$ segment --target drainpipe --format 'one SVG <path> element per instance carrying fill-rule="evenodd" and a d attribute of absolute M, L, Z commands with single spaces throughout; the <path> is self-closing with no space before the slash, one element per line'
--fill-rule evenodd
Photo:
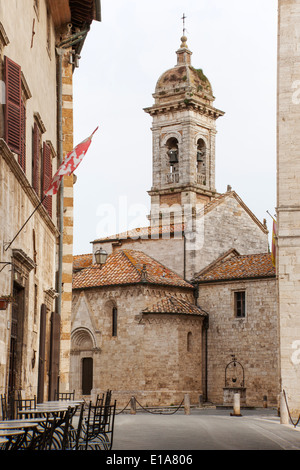
<path fill-rule="evenodd" d="M 62 288 L 62 267 L 63 245 L 63 198 L 64 194 L 63 187 L 63 179 L 60 184 L 59 201 L 59 248 L 58 271 L 58 293 L 57 312 L 61 317 L 61 310 Z M 63 58 L 64 50 L 60 48 L 56 49 L 58 56 L 58 92 L 57 90 L 58 98 L 58 156 L 59 166 L 63 160 L 63 143 L 62 120 L 62 62 Z"/>
<path fill-rule="evenodd" d="M 208 337 L 209 319 L 209 315 L 207 312 L 207 316 L 205 316 L 203 321 L 204 335 L 204 358 L 205 362 L 204 375 L 205 373 L 204 382 L 204 401 L 208 402 Z M 194 291 L 195 303 L 197 307 L 198 305 L 199 289 L 199 284 L 195 283 Z"/>

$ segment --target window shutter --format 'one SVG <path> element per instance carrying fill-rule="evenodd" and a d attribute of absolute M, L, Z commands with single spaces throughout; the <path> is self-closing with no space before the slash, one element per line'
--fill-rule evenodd
<path fill-rule="evenodd" d="M 49 388 L 48 399 L 53 401 L 54 397 L 54 392 L 59 389 L 59 368 L 60 346 L 60 316 L 57 312 L 53 312 L 51 316 L 50 342 L 49 375 Z"/>
<path fill-rule="evenodd" d="M 46 143 L 44 143 L 43 148 L 43 172 L 42 189 L 42 193 L 41 198 L 45 197 L 44 196 L 44 193 L 48 188 L 51 182 L 52 178 L 52 160 L 51 151 L 49 145 Z M 52 196 L 47 196 L 43 203 L 50 216 L 51 218 L 52 216 Z"/>
<path fill-rule="evenodd" d="M 36 122 L 34 122 L 33 133 L 33 155 L 32 166 L 33 164 L 32 173 L 32 184 L 33 188 L 39 197 L 40 195 L 40 190 L 41 186 L 40 181 L 40 131 Z"/>
<path fill-rule="evenodd" d="M 25 174 L 26 172 L 26 108 L 23 102 L 21 105 L 21 146 L 19 158 L 19 163 Z"/>
<path fill-rule="evenodd" d="M 38 402 L 44 402 L 44 394 L 45 372 L 46 350 L 46 323 L 47 309 L 45 304 L 41 304 L 40 323 L 40 333 L 39 356 L 38 380 L 37 399 Z"/>
<path fill-rule="evenodd" d="M 10 59 L 5 56 L 5 71 L 6 93 L 5 120 L 5 139 L 10 150 L 20 155 L 21 149 L 21 67 Z"/>

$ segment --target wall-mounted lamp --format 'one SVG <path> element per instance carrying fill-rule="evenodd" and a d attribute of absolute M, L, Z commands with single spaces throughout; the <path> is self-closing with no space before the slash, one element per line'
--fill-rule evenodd
<path fill-rule="evenodd" d="M 101 248 L 94 253 L 96 264 L 100 265 L 100 267 L 105 264 L 106 260 L 108 255 L 106 251 Z"/>

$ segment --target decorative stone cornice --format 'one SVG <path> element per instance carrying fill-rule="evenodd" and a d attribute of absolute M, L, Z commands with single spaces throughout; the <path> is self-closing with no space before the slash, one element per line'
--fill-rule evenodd
<path fill-rule="evenodd" d="M 9 43 L 10 42 L 4 28 L 2 23 L 0 21 L 0 51 L 5 45 L 6 47 Z"/>
<path fill-rule="evenodd" d="M 43 122 L 39 113 L 37 112 L 34 113 L 34 118 L 36 121 L 37 125 L 38 125 L 40 130 L 42 134 L 46 132 L 46 128 Z"/>
<path fill-rule="evenodd" d="M 214 119 L 217 119 L 226 113 L 222 111 L 203 103 L 199 103 L 192 99 L 186 99 L 184 100 L 176 101 L 159 105 L 153 105 L 152 107 L 144 108 L 144 111 L 152 116 L 159 114 L 167 113 L 177 111 L 181 111 L 184 109 L 192 108 L 201 114 L 205 115 Z"/>

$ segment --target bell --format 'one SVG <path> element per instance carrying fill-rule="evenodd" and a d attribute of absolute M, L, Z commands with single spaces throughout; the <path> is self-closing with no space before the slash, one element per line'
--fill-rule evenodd
<path fill-rule="evenodd" d="M 173 163 L 178 163 L 178 151 L 176 150 L 170 150 L 168 153 L 169 155 L 171 165 Z"/>
<path fill-rule="evenodd" d="M 197 162 L 203 162 L 203 160 L 204 152 L 198 151 L 197 154 Z"/>

